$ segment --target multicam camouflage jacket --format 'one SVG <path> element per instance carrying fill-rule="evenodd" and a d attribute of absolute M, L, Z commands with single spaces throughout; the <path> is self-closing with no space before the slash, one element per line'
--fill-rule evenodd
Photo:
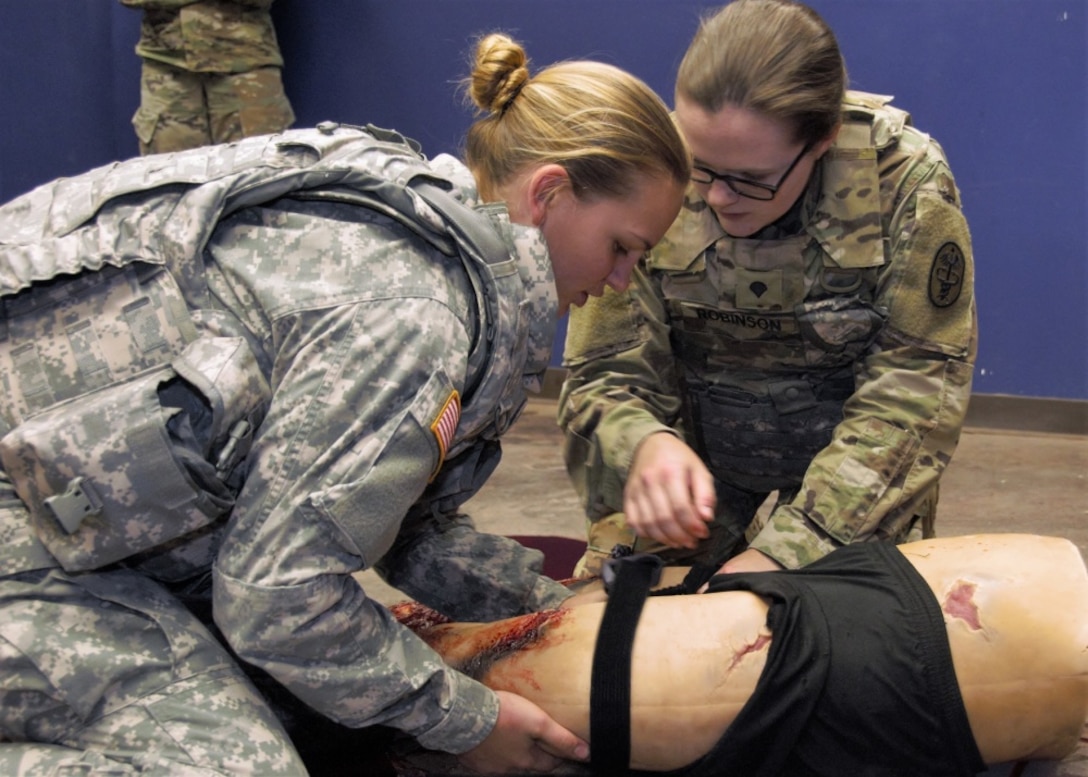
<path fill-rule="evenodd" d="M 718 480 L 753 493 L 796 494 L 778 506 L 750 544 L 788 567 L 803 566 L 842 544 L 876 538 L 901 539 L 915 509 L 932 491 L 956 448 L 969 397 L 977 338 L 970 237 L 951 172 L 937 142 L 909 125 L 909 115 L 886 104 L 890 98 L 850 91 L 836 143 L 820 161 L 807 190 L 793 210 L 794 226 L 775 233 L 777 224 L 750 240 L 729 237 L 694 189 L 666 237 L 640 265 L 626 294 L 608 294 L 571 313 L 565 356 L 569 374 L 560 402 L 560 423 L 565 428 L 567 465 L 591 521 L 622 510 L 623 487 L 634 449 L 646 435 L 666 430 L 687 439 Z"/>
<path fill-rule="evenodd" d="M 427 162 L 396 133 L 328 125 L 179 153 L 137 158 L 45 185 L 0 208 L 0 463 L 0 576 L 57 564 L 74 573 L 119 562 L 169 583 L 213 571 L 215 621 L 239 654 L 266 669 L 311 706 L 350 727 L 381 723 L 403 728 L 429 747 L 459 752 L 477 744 L 491 730 L 498 708 L 493 692 L 453 670 L 363 593 L 352 574 L 376 565 L 398 589 L 460 620 L 488 620 L 557 604 L 568 591 L 540 574 L 542 557 L 510 540 L 480 534 L 459 510 L 499 461 L 498 437 L 515 420 L 549 360 L 558 306 L 547 252 L 538 230 L 511 224 L 501 205 L 478 205 L 470 173 L 449 156 Z"/>
<path fill-rule="evenodd" d="M 283 61 L 269 9 L 274 0 L 119 0 L 123 5 L 143 10 L 140 38 L 135 50 L 138 56 L 192 72 L 239 73 L 269 66 L 282 67 Z"/>

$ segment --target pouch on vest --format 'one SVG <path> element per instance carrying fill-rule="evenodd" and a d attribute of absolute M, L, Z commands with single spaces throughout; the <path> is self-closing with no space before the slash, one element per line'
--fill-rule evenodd
<path fill-rule="evenodd" d="M 1 298 L 0 372 L 6 397 L 0 408 L 7 426 L 11 429 L 40 412 L 106 386 L 126 380 L 166 363 L 197 336 L 179 288 L 171 275 L 161 266 L 134 262 L 122 267 L 108 267 L 53 279 Z"/>
<path fill-rule="evenodd" d="M 840 355 L 852 361 L 860 357 L 871 344 L 885 324 L 888 315 L 871 304 L 855 296 L 838 296 L 807 302 L 796 307 L 795 313 L 799 328 L 807 344 L 815 346 L 818 351 Z"/>
<path fill-rule="evenodd" d="M 174 363 L 54 406 L 25 421 L 0 439 L 0 460 L 30 512 L 38 537 L 64 568 L 72 572 L 99 568 L 151 549 L 210 524 L 232 508 L 234 495 L 224 480 L 249 447 L 249 430 L 258 426 L 271 394 L 246 343 L 238 338 L 204 338 L 191 343 Z"/>
<path fill-rule="evenodd" d="M 766 382 L 766 395 L 758 395 L 731 387 L 686 381 L 686 408 L 692 433 L 708 467 L 715 476 L 733 486 L 756 492 L 793 489 L 800 483 L 815 455 L 832 441 L 834 428 L 842 421 L 844 400 L 853 392 L 853 378 L 848 371 L 826 374 L 813 381 L 800 377 Z"/>

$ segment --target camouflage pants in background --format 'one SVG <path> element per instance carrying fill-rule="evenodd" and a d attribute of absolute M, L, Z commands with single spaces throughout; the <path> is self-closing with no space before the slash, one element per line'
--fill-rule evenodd
<path fill-rule="evenodd" d="M 265 67 L 242 73 L 190 72 L 145 59 L 142 66 L 141 105 L 132 119 L 142 155 L 177 151 L 236 140 L 246 137 L 279 132 L 291 126 L 295 117 L 283 87 L 280 67 Z"/>
<path fill-rule="evenodd" d="M 57 569 L 43 569 L 0 578 L 0 773 L 8 777 L 36 777 L 40 775 L 306 775 L 307 771 L 282 725 L 244 673 L 201 623 L 168 592 L 141 575 L 124 569 L 70 576 Z"/>

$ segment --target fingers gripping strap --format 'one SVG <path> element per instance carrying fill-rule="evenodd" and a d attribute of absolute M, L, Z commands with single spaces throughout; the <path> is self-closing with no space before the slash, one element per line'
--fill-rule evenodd
<path fill-rule="evenodd" d="M 631 661 L 634 638 L 642 608 L 651 587 L 660 575 L 661 562 L 657 557 L 640 555 L 611 560 L 613 574 L 608 599 L 599 630 L 593 659 L 590 701 L 590 725 L 591 763 L 594 774 L 608 777 L 627 774 L 630 760 L 630 701 Z"/>
<path fill-rule="evenodd" d="M 736 522 L 730 522 L 718 536 L 707 559 L 695 563 L 685 576 L 681 583 L 668 587 L 656 589 L 649 594 L 652 596 L 663 596 L 696 594 L 718 571 L 727 561 L 742 550 L 745 537 L 744 527 Z"/>

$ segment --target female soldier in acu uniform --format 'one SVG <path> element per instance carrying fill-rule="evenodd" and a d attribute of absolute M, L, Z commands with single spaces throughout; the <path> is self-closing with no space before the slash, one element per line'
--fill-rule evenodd
<path fill-rule="evenodd" d="M 682 212 L 664 239 L 637 268 L 630 291 L 594 300 L 571 316 L 565 359 L 570 370 L 559 409 L 568 468 L 587 509 L 589 545 L 580 570 L 593 573 L 615 545 L 632 545 L 677 561 L 723 563 L 725 571 L 800 567 L 845 544 L 878 539 L 901 541 L 932 535 L 939 478 L 952 457 L 966 412 L 976 348 L 971 245 L 956 186 L 940 146 L 883 96 L 845 91 L 845 67 L 833 33 L 811 9 L 787 0 L 737 0 L 704 21 L 681 63 L 676 89 L 676 119 L 693 151 L 695 169 Z M 773 491 L 778 500 L 764 525 L 754 525 L 757 509 Z"/>
<path fill-rule="evenodd" d="M 193 616 L 211 596 L 215 626 L 238 657 L 268 673 L 306 706 L 348 727 L 390 725 L 485 772 L 549 770 L 562 758 L 585 758 L 586 744 L 518 694 L 492 691 L 452 668 L 363 591 L 353 574 L 373 566 L 395 587 L 453 617 L 479 621 L 555 606 L 568 590 L 540 574 L 542 557 L 510 540 L 479 534 L 460 509 L 499 461 L 499 436 L 513 423 L 548 362 L 559 314 L 609 285 L 622 290 L 636 261 L 676 217 L 690 170 L 689 154 L 663 103 L 642 83 L 616 68 L 589 62 L 562 64 L 530 78 L 521 46 L 495 35 L 479 43 L 471 94 L 489 114 L 470 129 L 466 167 L 449 156 L 429 162 L 395 132 L 331 125 L 166 155 L 138 158 L 42 187 L 0 209 L 0 376 L 0 774 L 92 773 L 302 775 L 306 769 L 277 719 L 220 641 Z"/>

